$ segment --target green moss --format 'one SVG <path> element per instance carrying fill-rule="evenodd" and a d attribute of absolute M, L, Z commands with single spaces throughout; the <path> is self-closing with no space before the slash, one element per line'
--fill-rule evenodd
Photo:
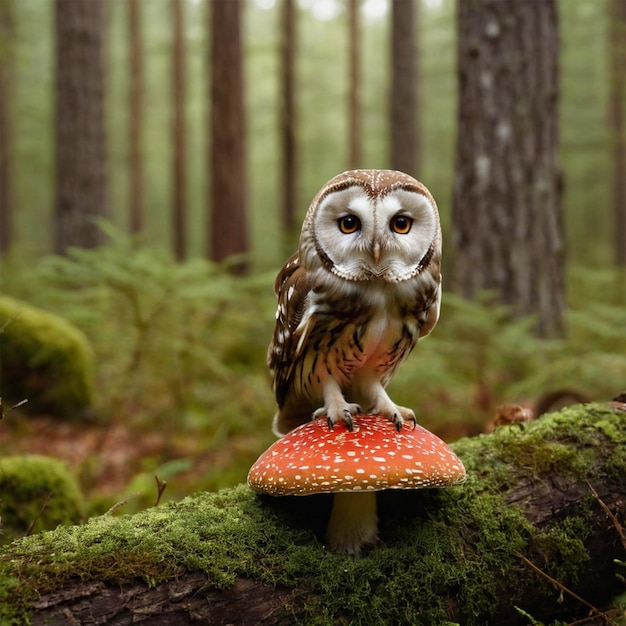
<path fill-rule="evenodd" d="M 86 411 L 92 404 L 94 392 L 94 361 L 91 349 L 86 338 L 79 330 L 63 319 L 53 314 L 36 308 L 23 302 L 2 296 L 0 302 L 0 362 L 2 366 L 2 375 L 0 379 L 0 393 L 6 404 L 15 403 L 25 399 L 29 400 L 20 410 L 32 413 L 46 413 L 66 417 L 73 417 Z"/>
<path fill-rule="evenodd" d="M 542 560 L 538 564 L 542 570 L 560 580 L 568 580 L 572 586 L 578 582 L 579 574 L 589 558 L 585 545 L 585 541 L 591 533 L 591 528 L 587 519 L 588 509 L 581 508 L 577 517 L 571 517 L 558 522 L 535 537 L 535 550 Z"/>
<path fill-rule="evenodd" d="M 536 423 L 454 445 L 469 471 L 466 485 L 444 490 L 409 492 L 380 492 L 380 543 L 359 560 L 328 553 L 323 544 L 323 530 L 330 499 L 322 497 L 292 498 L 258 498 L 245 485 L 213 494 L 200 494 L 131 516 L 94 518 L 82 527 L 61 528 L 16 542 L 0 558 L 0 618 L 24 617 L 33 598 L 78 577 L 83 580 L 98 579 L 121 585 L 139 577 L 152 585 L 188 570 L 205 572 L 212 587 L 227 588 L 239 577 L 250 577 L 270 586 L 281 585 L 294 589 L 293 605 L 305 611 L 305 624 L 440 624 L 449 620 L 448 598 L 455 598 L 454 616 L 465 625 L 489 623 L 504 596 L 512 606 L 521 604 L 525 591 L 542 583 L 551 594 L 554 588 L 536 578 L 519 556 L 520 552 L 538 564 L 550 563 L 550 574 L 566 585 L 574 584 L 588 557 L 585 547 L 585 522 L 593 505 L 592 497 L 578 502 L 578 515 L 541 528 L 531 526 L 520 508 L 506 506 L 499 492 L 515 474 L 541 477 L 534 472 L 551 472 L 547 457 L 535 463 L 525 449 L 535 446 L 545 455 L 552 444 L 563 466 L 559 469 L 576 477 L 583 471 L 579 462 L 561 451 L 566 442 L 575 443 L 591 459 L 597 479 L 604 480 L 606 452 L 625 448 L 615 444 L 626 426 L 626 416 L 597 407 L 586 407 L 542 418 Z"/>
<path fill-rule="evenodd" d="M 2 521 L 1 543 L 7 543 L 23 536 L 34 521 L 34 530 L 50 530 L 61 524 L 75 524 L 81 520 L 84 512 L 82 495 L 76 482 L 69 472 L 65 464 L 58 460 L 43 456 L 27 455 L 0 458 L 0 517 Z"/>
<path fill-rule="evenodd" d="M 475 474 L 491 482 L 499 492 L 512 479 L 520 475 L 543 477 L 557 471 L 566 476 L 584 479 L 598 456 L 598 449 L 603 447 L 615 454 L 614 464 L 622 469 L 626 463 L 624 418 L 606 406 L 591 404 L 583 408 L 579 405 L 565 408 L 558 412 L 529 423 L 514 425 L 497 429 L 489 438 L 493 443 L 489 445 L 489 455 L 479 454 L 484 448 L 485 435 L 459 441 L 452 446 Z M 612 471 L 612 465 L 607 464 L 606 471 Z"/>

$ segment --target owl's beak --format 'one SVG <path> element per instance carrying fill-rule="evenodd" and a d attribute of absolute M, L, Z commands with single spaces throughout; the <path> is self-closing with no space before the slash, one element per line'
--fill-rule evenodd
<path fill-rule="evenodd" d="M 378 264 L 380 259 L 381 252 L 381 248 L 380 243 L 378 241 L 374 242 L 374 243 L 372 252 L 375 263 Z"/>

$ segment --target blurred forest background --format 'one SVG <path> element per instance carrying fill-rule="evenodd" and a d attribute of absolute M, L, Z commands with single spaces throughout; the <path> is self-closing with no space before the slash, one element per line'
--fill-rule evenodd
<path fill-rule="evenodd" d="M 274 323 L 273 277 L 286 257 L 295 250 L 301 220 L 316 191 L 335 174 L 353 167 L 404 169 L 426 184 L 439 204 L 444 234 L 444 299 L 440 324 L 403 366 L 390 386 L 396 402 L 415 408 L 420 423 L 449 440 L 485 431 L 502 402 L 554 408 L 553 399 L 606 400 L 626 388 L 626 96 L 626 0 L 459 1 L 435 0 L 0 0 L 0 290 L 65 318 L 85 333 L 95 356 L 96 394 L 89 420 L 12 412 L 0 424 L 0 452 L 44 452 L 69 459 L 95 513 L 126 495 L 142 492 L 128 507 L 150 504 L 155 474 L 169 481 L 166 497 L 177 498 L 197 488 L 213 489 L 242 482 L 253 459 L 274 439 L 269 429 L 275 407 L 264 357 Z M 485 279 L 467 294 L 461 265 L 477 276 L 495 274 L 495 262 L 465 263 L 463 242 L 484 227 L 472 211 L 476 188 L 463 187 L 469 159 L 461 157 L 480 116 L 468 114 L 460 97 L 471 76 L 472 36 L 500 37 L 491 29 L 508 6 L 535 5 L 537 36 L 521 43 L 510 74 L 523 76 L 532 63 L 523 46 L 543 41 L 541 11 L 556 29 L 552 86 L 534 119 L 553 118 L 558 131 L 546 149 L 557 155 L 547 166 L 537 151 L 537 172 L 549 171 L 554 203 L 535 210 L 556 216 L 558 241 L 553 257 L 538 247 L 539 261 L 524 265 L 531 284 L 558 269 L 554 291 L 564 305 L 550 305 L 555 318 L 541 326 L 540 302 Z M 525 196 L 532 174 L 506 183 L 511 198 Z M 516 244 L 512 226 L 509 240 L 493 231 L 503 255 Z M 515 35 L 523 15 L 511 9 L 508 28 Z M 539 131 L 521 128 L 520 138 Z"/>

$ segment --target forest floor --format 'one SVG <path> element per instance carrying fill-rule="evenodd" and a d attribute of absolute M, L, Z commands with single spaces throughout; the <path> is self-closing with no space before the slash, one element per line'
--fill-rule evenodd
<path fill-rule="evenodd" d="M 163 433 L 153 432 L 137 433 L 122 425 L 100 424 L 82 424 L 63 422 L 47 416 L 33 417 L 20 416 L 18 419 L 5 419 L 0 436 L 0 449 L 6 454 L 38 454 L 51 456 L 66 461 L 72 468 L 80 468 L 88 464 L 97 467 L 97 471 L 92 476 L 95 482 L 92 486 L 94 490 L 112 493 L 119 493 L 134 475 L 142 469 L 142 458 L 158 456 L 162 458 L 169 444 L 167 438 Z"/>
<path fill-rule="evenodd" d="M 66 462 L 77 479 L 87 500 L 95 504 L 97 513 L 132 495 L 137 488 L 149 487 L 150 494 L 142 494 L 148 501 L 156 496 L 156 486 L 152 494 L 153 477 L 159 474 L 159 469 L 171 462 L 178 463 L 175 479 L 175 489 L 168 489 L 168 496 L 177 498 L 207 487 L 202 480 L 218 467 L 227 467 L 242 449 L 248 450 L 254 447 L 254 442 L 244 441 L 240 438 L 225 445 L 207 447 L 206 442 L 194 436 L 176 437 L 160 429 L 141 428 L 113 422 L 105 423 L 95 421 L 90 423 L 65 422 L 48 416 L 29 416 L 13 413 L 0 422 L 0 456 L 30 454 L 51 456 Z M 147 480 L 137 483 L 137 476 L 145 476 Z"/>

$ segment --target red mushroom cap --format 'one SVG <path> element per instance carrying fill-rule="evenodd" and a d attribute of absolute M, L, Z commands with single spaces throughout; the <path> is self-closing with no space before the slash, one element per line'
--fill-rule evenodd
<path fill-rule="evenodd" d="M 446 443 L 423 427 L 405 423 L 399 432 L 388 418 L 378 415 L 356 415 L 354 419 L 354 430 L 350 432 L 344 422 L 337 423 L 331 431 L 324 417 L 301 425 L 277 441 L 262 454 L 250 469 L 247 482 L 254 491 L 272 495 L 308 495 L 327 492 L 344 492 L 375 491 L 387 489 L 414 489 L 451 486 L 463 482 L 466 476 L 463 464 Z"/>

